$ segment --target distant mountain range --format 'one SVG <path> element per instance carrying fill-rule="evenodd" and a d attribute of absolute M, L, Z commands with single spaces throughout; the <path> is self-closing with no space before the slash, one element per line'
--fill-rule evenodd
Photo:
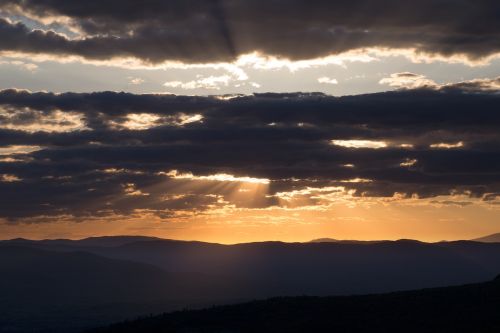
<path fill-rule="evenodd" d="M 500 233 L 496 233 L 498 234 L 494 234 L 487 236 L 475 239 L 473 241 L 491 243 L 500 243 Z"/>
<path fill-rule="evenodd" d="M 229 245 L 168 240 L 145 237 L 101 237 L 81 240 L 49 240 L 37 241 L 18 239 L 0 242 L 0 332 L 31 332 L 44 329 L 50 332 L 75 332 L 83 328 L 153 313 L 158 313 L 187 307 L 191 308 L 281 296 L 318 296 L 368 294 L 466 284 L 490 280 L 500 272 L 500 244 L 469 241 L 426 243 L 410 240 L 365 242 L 351 241 L 327 241 L 304 243 L 267 242 Z"/>
<path fill-rule="evenodd" d="M 356 243 L 360 244 L 375 243 L 384 242 L 380 240 L 379 241 L 375 240 L 371 241 L 349 240 L 341 240 L 330 238 L 318 238 L 320 239 L 315 239 L 310 241 L 310 243 L 349 243 L 353 244 Z"/>
<path fill-rule="evenodd" d="M 382 240 L 377 241 L 377 240 L 368 241 L 350 240 L 340 240 L 332 238 L 318 238 L 320 239 L 316 239 L 309 241 L 312 243 L 338 242 L 345 243 L 372 243 L 381 242 Z M 500 243 L 500 233 L 495 233 L 497 234 L 493 234 L 478 238 L 472 239 L 470 240 L 473 241 L 477 242 L 494 243 Z"/>
<path fill-rule="evenodd" d="M 158 333 L 169 332 L 216 333 L 222 332 L 243 333 L 257 332 L 262 333 L 334 332 L 407 333 L 468 333 L 472 332 L 489 333 L 500 332 L 500 278 L 494 281 L 480 284 L 377 295 L 342 297 L 310 297 L 278 298 L 235 305 L 217 307 L 203 310 L 175 312 L 159 316 L 116 324 L 111 326 L 93 330 L 86 333 Z"/>

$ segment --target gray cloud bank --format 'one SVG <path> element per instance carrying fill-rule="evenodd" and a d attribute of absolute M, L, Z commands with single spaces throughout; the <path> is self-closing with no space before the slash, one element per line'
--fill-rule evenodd
<path fill-rule="evenodd" d="M 201 62 L 230 61 L 239 55 L 255 51 L 295 59 L 308 59 L 366 47 L 412 48 L 418 51 L 447 56 L 464 55 L 472 60 L 498 53 L 500 49 L 500 3 L 495 0 L 423 0 L 419 1 L 384 0 L 380 1 L 364 0 L 335 1 L 323 0 L 312 1 L 298 0 L 225 0 L 207 1 L 203 0 L 143 1 L 112 0 L 86 1 L 43 0 L 1 0 L 0 7 L 5 13 L 18 14 L 45 20 L 64 16 L 70 19 L 58 24 L 68 24 L 82 33 L 82 38 L 74 39 L 49 31 L 31 30 L 22 23 L 16 23 L 0 18 L 0 50 L 62 55 L 76 55 L 91 59 L 108 59 L 114 57 L 135 57 L 155 63 L 167 60 L 179 60 L 185 62 Z"/>
<path fill-rule="evenodd" d="M 73 93 L 56 94 L 11 90 L 0 91 L 0 176 L 0 217 L 11 219 L 70 214 L 83 217 L 131 213 L 136 209 L 148 210 L 162 216 L 171 216 L 176 211 L 203 211 L 220 204 L 220 197 L 239 207 L 262 208 L 280 204 L 272 194 L 311 187 L 340 186 L 356 190 L 355 196 L 389 197 L 398 192 L 423 198 L 449 194 L 454 191 L 493 202 L 500 192 L 500 95 L 495 91 L 484 90 L 484 81 L 453 86 L 417 89 L 357 96 L 334 97 L 321 94 L 296 93 L 290 94 L 258 94 L 230 99 L 165 95 L 136 95 L 125 93 L 105 92 L 85 94 Z M 268 195 L 252 200 L 227 197 L 228 193 L 237 189 L 238 183 L 229 183 L 221 187 L 211 180 L 198 181 L 194 188 L 189 179 L 177 179 L 167 173 L 171 170 L 199 175 L 228 174 L 270 179 Z M 38 151 L 22 153 L 6 153 L 15 146 L 39 146 Z M 366 148 L 366 142 L 377 142 L 386 145 L 378 149 Z M 358 178 L 372 182 L 344 182 Z M 75 114 L 82 126 L 74 126 Z M 359 146 L 349 148 L 345 142 Z"/>

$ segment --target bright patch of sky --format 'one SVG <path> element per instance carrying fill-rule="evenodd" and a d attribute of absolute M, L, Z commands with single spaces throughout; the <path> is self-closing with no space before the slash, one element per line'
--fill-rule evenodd
<path fill-rule="evenodd" d="M 244 63 L 236 67 L 238 72 L 226 67 L 208 67 L 144 69 L 129 69 L 116 66 L 88 64 L 78 62 L 38 61 L 34 58 L 23 58 L 2 56 L 0 60 L 0 89 L 21 88 L 33 91 L 74 92 L 109 91 L 123 91 L 135 93 L 170 93 L 182 95 L 247 94 L 258 92 L 322 92 L 336 96 L 369 93 L 398 89 L 380 82 L 395 73 L 409 72 L 421 75 L 439 84 L 458 82 L 478 78 L 492 78 L 500 76 L 500 59 L 493 60 L 490 64 L 482 66 L 473 66 L 457 63 L 447 63 L 438 61 L 430 63 L 415 63 L 403 56 L 379 56 L 376 60 L 368 62 L 358 61 L 314 66 L 292 70 L 286 67 L 266 68 Z M 337 84 L 325 84 L 321 78 L 335 78 Z M 212 78 L 226 78 L 223 80 L 216 80 Z M 168 84 L 176 81 L 179 84 Z"/>

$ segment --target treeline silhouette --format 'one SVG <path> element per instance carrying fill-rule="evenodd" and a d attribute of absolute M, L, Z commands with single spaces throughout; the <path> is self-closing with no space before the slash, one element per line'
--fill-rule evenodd
<path fill-rule="evenodd" d="M 428 333 L 439 332 L 496 333 L 500 332 L 500 277 L 494 281 L 480 284 L 366 296 L 334 297 L 309 297 L 275 298 L 263 301 L 256 301 L 243 304 L 216 307 L 200 310 L 175 312 L 121 323 L 89 331 L 85 333 L 219 333 L 223 332 L 242 333 L 348 332 L 353 333 L 361 332 L 382 333 Z"/>

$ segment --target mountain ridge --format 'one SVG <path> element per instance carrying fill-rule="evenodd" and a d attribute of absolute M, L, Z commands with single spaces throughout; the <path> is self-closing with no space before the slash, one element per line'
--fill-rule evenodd
<path fill-rule="evenodd" d="M 358 333 L 363 332 L 408 332 L 413 333 L 430 332 L 476 332 L 480 326 L 480 333 L 491 333 L 500 331 L 498 312 L 500 305 L 500 276 L 495 279 L 484 283 L 443 288 L 439 288 L 365 296 L 331 297 L 283 297 L 232 305 L 220 306 L 199 310 L 190 310 L 168 313 L 158 316 L 119 323 L 91 330 L 85 333 L 149 333 L 172 332 L 210 333 L 223 332 L 243 333 L 258 332 L 270 333 L 321 332 L 333 331 Z"/>
<path fill-rule="evenodd" d="M 468 241 L 485 242 L 500 242 L 500 232 L 471 239 L 462 239 L 433 242 L 426 242 L 415 239 L 404 238 L 393 240 L 382 239 L 374 240 L 339 239 L 326 237 L 322 238 L 313 239 L 309 241 L 301 242 L 267 241 L 257 241 L 227 244 L 214 242 L 191 240 L 184 240 L 138 235 L 121 235 L 88 237 L 79 239 L 67 239 L 63 238 L 55 239 L 39 239 L 17 238 L 0 240 L 0 243 L 10 242 L 11 243 L 48 243 L 55 244 L 59 243 L 70 244 L 78 244 L 106 246 L 118 246 L 134 242 L 149 241 L 181 242 L 190 243 L 212 244 L 230 246 L 244 244 L 277 243 L 296 244 L 301 243 L 370 243 L 391 242 L 410 241 L 431 244 L 446 242 Z"/>
<path fill-rule="evenodd" d="M 472 240 L 474 241 L 490 243 L 500 243 L 500 233 L 496 233 L 494 234 L 493 234 L 478 238 Z"/>
<path fill-rule="evenodd" d="M 54 240 L 36 241 L 24 240 L 0 241 L 0 274 L 3 282 L 0 286 L 0 332 L 5 321 L 22 333 L 44 328 L 51 332 L 74 332 L 75 328 L 83 329 L 89 322 L 106 323 L 143 314 L 156 313 L 188 307 L 195 307 L 285 296 L 320 296 L 373 294 L 480 282 L 493 279 L 500 271 L 500 243 L 485 243 L 466 241 L 427 243 L 411 240 L 368 242 L 339 242 L 305 243 L 261 242 L 226 245 L 222 244 L 132 237 L 118 238 L 92 238 L 88 240 Z M 75 327 L 59 327 L 59 321 Z"/>

